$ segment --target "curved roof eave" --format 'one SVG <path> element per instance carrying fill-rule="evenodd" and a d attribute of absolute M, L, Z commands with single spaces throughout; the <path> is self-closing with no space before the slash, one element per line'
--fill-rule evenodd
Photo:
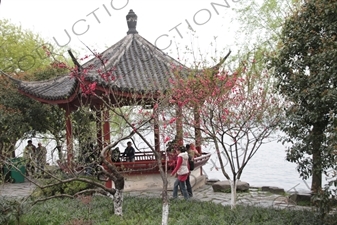
<path fill-rule="evenodd" d="M 50 80 L 42 81 L 21 81 L 18 87 L 19 92 L 29 97 L 37 100 L 41 102 L 52 104 L 60 104 L 70 102 L 76 97 L 79 88 L 78 81 L 74 78 L 73 78 L 68 75 L 63 75 Z"/>

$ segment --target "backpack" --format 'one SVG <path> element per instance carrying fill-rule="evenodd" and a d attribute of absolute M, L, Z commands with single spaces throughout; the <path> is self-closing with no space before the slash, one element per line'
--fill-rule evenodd
<path fill-rule="evenodd" d="M 193 158 L 189 155 L 188 156 L 189 170 L 192 171 L 194 170 L 194 162 Z"/>

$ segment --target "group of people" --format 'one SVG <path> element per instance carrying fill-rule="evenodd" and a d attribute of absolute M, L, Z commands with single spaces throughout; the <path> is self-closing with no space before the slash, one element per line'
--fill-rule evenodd
<path fill-rule="evenodd" d="M 174 170 L 171 172 L 171 176 L 178 176 L 174 184 L 173 191 L 173 198 L 178 198 L 178 188 L 180 188 L 181 192 L 185 199 L 193 197 L 192 187 L 190 183 L 190 175 L 189 156 L 192 160 L 196 157 L 201 156 L 201 153 L 198 151 L 193 143 L 190 144 L 186 144 L 186 146 L 177 147 L 175 142 L 170 147 L 170 151 L 175 153 L 176 157 L 176 162 Z M 127 162 L 135 162 L 135 150 L 132 146 L 132 144 L 129 140 L 125 149 L 124 152 L 121 156 L 125 158 Z M 111 158 L 113 162 L 120 162 L 119 158 L 120 154 L 119 148 L 117 147 L 111 151 Z"/>
<path fill-rule="evenodd" d="M 32 140 L 28 140 L 26 147 L 24 148 L 23 157 L 25 161 L 26 165 L 27 175 L 34 175 L 35 173 L 39 173 L 43 174 L 44 168 L 46 164 L 46 158 L 47 152 L 46 147 L 45 147 L 40 143 L 38 143 L 38 147 L 35 146 L 32 142 Z"/>
<path fill-rule="evenodd" d="M 127 142 L 127 147 L 125 149 L 123 154 L 121 156 L 120 153 L 119 147 L 115 147 L 117 148 L 111 150 L 111 158 L 112 162 L 120 162 L 120 156 L 125 159 L 126 162 L 135 162 L 135 150 L 132 145 L 132 142 L 130 141 Z"/>
<path fill-rule="evenodd" d="M 171 173 L 171 176 L 176 176 L 177 178 L 174 184 L 173 191 L 173 198 L 177 198 L 178 196 L 178 188 L 179 186 L 181 192 L 185 199 L 187 199 L 194 196 L 193 195 L 192 188 L 190 182 L 190 171 L 191 173 L 189 162 L 189 156 L 192 160 L 196 157 L 200 156 L 201 154 L 196 149 L 194 144 L 187 144 L 185 148 L 185 146 L 178 147 L 174 149 L 177 156 L 176 164 L 174 169 Z"/>
<path fill-rule="evenodd" d="M 181 192 L 185 199 L 193 197 L 192 189 L 189 178 L 190 174 L 189 157 L 193 158 L 192 159 L 201 155 L 196 149 L 194 144 L 187 144 L 186 146 L 176 147 L 172 148 L 170 151 L 175 153 L 176 157 L 176 162 L 174 170 L 171 172 L 171 176 L 176 176 L 177 178 L 174 184 L 173 191 L 173 198 L 177 198 L 178 194 L 178 188 L 180 188 Z M 26 164 L 27 171 L 27 175 L 33 175 L 36 173 L 43 173 L 44 168 L 46 164 L 46 156 L 47 152 L 46 147 L 42 146 L 39 142 L 37 148 L 32 142 L 32 140 L 28 140 L 28 143 L 24 150 L 23 156 L 25 160 Z M 135 150 L 132 146 L 131 141 L 128 141 L 124 153 L 120 156 L 125 157 L 126 162 L 135 162 Z M 111 156 L 113 161 L 118 162 L 120 154 L 119 148 L 115 148 L 112 152 Z M 89 161 L 89 157 L 84 160 Z M 94 146 L 90 146 L 91 148 Z"/>

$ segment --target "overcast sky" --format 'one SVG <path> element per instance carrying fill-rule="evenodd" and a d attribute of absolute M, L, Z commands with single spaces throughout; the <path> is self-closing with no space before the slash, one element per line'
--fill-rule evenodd
<path fill-rule="evenodd" d="M 238 1 L 228 0 L 117 0 L 73 0 L 69 1 L 63 0 L 2 0 L 0 7 L 0 19 L 8 19 L 14 23 L 41 35 L 44 39 L 63 48 L 79 51 L 83 54 L 87 54 L 81 41 L 96 51 L 101 52 L 126 36 L 127 29 L 126 16 L 131 8 L 138 16 L 137 30 L 140 35 L 175 58 L 183 59 L 189 57 L 184 53 L 186 46 L 193 48 L 197 56 L 201 54 L 205 57 L 219 57 L 225 55 L 229 48 L 233 49 L 233 43 L 235 39 L 235 31 L 237 27 L 235 21 L 230 21 L 234 16 L 233 8 L 240 6 Z M 194 31 L 189 30 L 189 25 Z"/>

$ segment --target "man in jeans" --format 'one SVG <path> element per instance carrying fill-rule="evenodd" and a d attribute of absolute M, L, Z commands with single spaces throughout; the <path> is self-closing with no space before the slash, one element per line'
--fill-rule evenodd
<path fill-rule="evenodd" d="M 126 157 L 126 161 L 129 162 L 135 162 L 135 150 L 132 146 L 132 144 L 130 140 L 128 143 L 127 141 L 127 146 L 122 156 L 122 157 Z"/>
<path fill-rule="evenodd" d="M 189 175 L 188 160 L 188 155 L 185 147 L 183 146 L 175 150 L 176 151 L 178 156 L 177 158 L 177 162 L 174 170 L 172 171 L 171 176 L 175 176 L 177 173 L 177 178 L 174 184 L 173 193 L 173 198 L 177 198 L 178 192 L 178 185 L 183 195 L 186 200 L 190 197 L 186 189 L 185 182 Z"/>

